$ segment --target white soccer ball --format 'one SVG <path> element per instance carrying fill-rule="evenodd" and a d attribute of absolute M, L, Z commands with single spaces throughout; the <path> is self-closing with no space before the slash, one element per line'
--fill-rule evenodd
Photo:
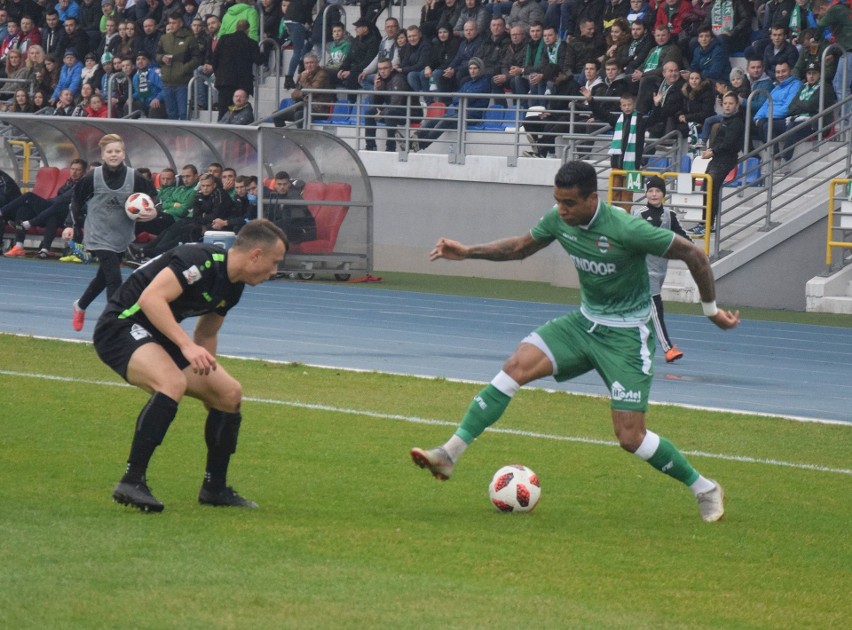
<path fill-rule="evenodd" d="M 156 208 L 153 199 L 145 193 L 141 193 L 137 192 L 130 195 L 125 202 L 125 211 L 128 217 L 134 221 L 138 220 L 143 221 L 150 220 L 156 216 Z"/>
<path fill-rule="evenodd" d="M 531 469 L 522 465 L 516 464 L 502 467 L 494 475 L 489 485 L 489 494 L 492 505 L 501 512 L 528 512 L 534 509 L 540 499 L 541 489 L 538 477 Z"/>

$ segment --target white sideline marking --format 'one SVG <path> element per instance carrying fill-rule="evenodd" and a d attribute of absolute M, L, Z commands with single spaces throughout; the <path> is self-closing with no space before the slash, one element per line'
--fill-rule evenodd
<path fill-rule="evenodd" d="M 441 420 L 355 409 L 337 407 L 329 405 L 296 402 L 273 399 L 250 397 L 244 397 L 243 400 L 256 403 L 363 416 L 374 418 L 400 421 L 417 424 L 439 426 L 456 427 L 458 423 Z M 776 466 L 820 472 L 852 475 L 852 469 L 833 468 L 819 465 L 798 463 L 772 459 L 765 459 L 700 451 L 683 450 L 684 454 L 728 461 Z M 615 447 L 619 445 L 614 441 L 572 436 L 555 435 L 508 428 L 491 427 L 485 430 L 491 433 L 514 435 L 553 441 L 561 441 Z M 134 388 L 127 383 L 51 375 L 0 370 L 0 375 L 24 378 L 28 378 L 114 387 Z"/>

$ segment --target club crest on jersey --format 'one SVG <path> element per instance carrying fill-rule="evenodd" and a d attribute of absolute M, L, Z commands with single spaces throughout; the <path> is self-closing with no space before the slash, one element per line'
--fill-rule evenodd
<path fill-rule="evenodd" d="M 609 250 L 611 246 L 606 236 L 600 236 L 597 241 L 596 245 L 598 249 L 602 254 L 606 254 Z"/>
<path fill-rule="evenodd" d="M 191 285 L 200 280 L 202 276 L 201 272 L 197 266 L 193 265 L 193 266 L 181 272 L 186 280 L 187 284 Z"/>

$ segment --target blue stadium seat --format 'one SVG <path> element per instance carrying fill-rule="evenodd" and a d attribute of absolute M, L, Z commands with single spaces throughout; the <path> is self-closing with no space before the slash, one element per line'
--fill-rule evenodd
<path fill-rule="evenodd" d="M 341 99 L 334 104 L 330 121 L 331 124 L 340 125 L 355 125 L 354 111 L 355 109 L 354 104 L 345 99 Z"/>
<path fill-rule="evenodd" d="M 681 159 L 680 172 L 687 173 L 691 172 L 692 157 L 688 155 L 683 155 Z"/>
<path fill-rule="evenodd" d="M 646 170 L 668 171 L 671 165 L 671 159 L 664 156 L 656 156 L 652 155 L 647 157 Z"/>
<path fill-rule="evenodd" d="M 502 131 L 504 127 L 505 106 L 501 104 L 491 104 L 485 112 L 483 128 L 488 131 Z"/>
<path fill-rule="evenodd" d="M 756 185 L 761 185 L 761 166 L 757 157 L 749 157 L 745 162 L 738 165 L 736 177 L 723 185 L 727 187 L 736 187 Z"/>

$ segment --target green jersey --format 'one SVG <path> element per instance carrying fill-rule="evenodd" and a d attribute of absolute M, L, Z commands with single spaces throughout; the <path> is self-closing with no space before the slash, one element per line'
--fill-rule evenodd
<path fill-rule="evenodd" d="M 531 234 L 536 241 L 547 243 L 557 240 L 570 256 L 579 276 L 581 295 L 581 312 L 591 321 L 613 327 L 635 326 L 646 322 L 650 315 L 650 294 L 646 255 L 664 256 L 676 235 L 671 231 L 655 227 L 646 221 L 600 200 L 595 215 L 587 226 L 570 226 L 562 220 L 555 205 L 532 229 Z"/>
<path fill-rule="evenodd" d="M 195 186 L 170 186 L 160 189 L 159 195 L 162 205 L 163 212 L 171 215 L 177 220 L 187 217 L 191 210 L 196 194 Z"/>

